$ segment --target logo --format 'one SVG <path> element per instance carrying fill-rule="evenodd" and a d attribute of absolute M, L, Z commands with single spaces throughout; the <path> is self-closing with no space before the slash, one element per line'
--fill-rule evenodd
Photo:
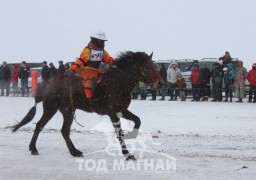
<path fill-rule="evenodd" d="M 113 171 L 143 171 L 146 173 L 176 173 L 176 159 L 169 155 L 164 153 L 152 150 L 152 147 L 160 146 L 162 143 L 155 142 L 153 136 L 148 133 L 144 133 L 139 129 L 138 136 L 134 139 L 124 139 L 128 150 L 132 154 L 134 154 L 137 160 L 133 161 L 126 161 L 123 156 L 120 144 L 116 136 L 114 128 L 112 124 L 109 120 L 104 120 L 98 124 L 89 131 L 93 134 L 102 133 L 106 137 L 107 145 L 103 150 L 95 151 L 90 153 L 84 154 L 85 158 L 75 159 L 78 164 L 78 170 L 83 171 L 88 171 L 103 172 L 107 173 Z M 129 124 L 127 120 L 121 120 L 121 126 L 125 134 L 132 132 L 133 128 L 133 123 Z"/>

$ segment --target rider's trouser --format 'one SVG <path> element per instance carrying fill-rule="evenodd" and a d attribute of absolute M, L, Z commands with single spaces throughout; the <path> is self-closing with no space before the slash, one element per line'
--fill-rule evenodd
<path fill-rule="evenodd" d="M 83 82 L 84 90 L 86 98 L 92 98 L 93 96 L 93 90 L 94 90 L 97 83 L 97 81 L 102 79 L 102 71 L 101 69 L 97 69 L 90 67 L 87 66 L 87 67 L 82 68 L 81 72 L 79 73 L 80 75 L 84 80 Z"/>

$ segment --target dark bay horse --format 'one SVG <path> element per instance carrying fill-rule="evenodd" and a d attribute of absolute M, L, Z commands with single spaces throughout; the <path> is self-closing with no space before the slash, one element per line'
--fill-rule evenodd
<path fill-rule="evenodd" d="M 33 155 L 39 155 L 38 151 L 36 147 L 36 142 L 39 134 L 45 126 L 58 110 L 62 113 L 64 120 L 61 131 L 71 155 L 76 156 L 83 156 L 82 152 L 76 149 L 70 138 L 70 129 L 73 121 L 75 109 L 80 109 L 89 112 L 96 112 L 97 114 L 109 116 L 115 129 L 118 140 L 119 139 L 123 154 L 127 160 L 135 160 L 134 156 L 126 149 L 125 139 L 137 137 L 139 127 L 141 123 L 139 117 L 138 117 L 128 110 L 131 100 L 131 94 L 134 87 L 139 81 L 141 81 L 155 88 L 162 83 L 162 79 L 157 71 L 152 59 L 153 52 L 150 56 L 143 52 L 134 52 L 128 51 L 122 53 L 118 56 L 119 60 L 114 67 L 110 67 L 108 71 L 104 73 L 102 81 L 97 85 L 94 91 L 94 97 L 98 101 L 92 101 L 85 98 L 84 89 L 82 85 L 82 78 L 75 76 L 69 76 L 65 75 L 56 77 L 52 80 L 42 89 L 38 88 L 35 97 L 35 104 L 21 122 L 12 127 L 14 132 L 24 125 L 30 122 L 35 116 L 37 103 L 43 101 L 43 114 L 41 118 L 37 123 L 32 139 L 29 146 L 29 149 Z M 130 120 L 134 122 L 134 129 L 126 134 L 123 133 L 120 122 L 120 117 Z"/>

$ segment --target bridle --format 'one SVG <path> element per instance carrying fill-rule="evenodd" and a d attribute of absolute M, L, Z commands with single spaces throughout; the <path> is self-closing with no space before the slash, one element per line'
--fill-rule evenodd
<path fill-rule="evenodd" d="M 144 72 L 142 68 L 141 67 L 140 65 L 140 70 L 142 75 L 141 78 L 143 77 L 147 77 Z M 148 86 L 152 86 L 152 82 L 148 81 L 149 82 L 145 84 Z"/>

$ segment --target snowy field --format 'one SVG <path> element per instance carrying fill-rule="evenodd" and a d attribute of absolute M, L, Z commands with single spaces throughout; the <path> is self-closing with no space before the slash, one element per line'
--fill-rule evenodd
<path fill-rule="evenodd" d="M 84 158 L 75 158 L 70 155 L 60 131 L 62 124 L 62 117 L 59 111 L 46 126 L 39 136 L 37 143 L 37 148 L 39 152 L 40 156 L 32 156 L 28 150 L 28 148 L 36 122 L 38 121 L 42 114 L 42 104 L 38 105 L 36 115 L 32 122 L 23 127 L 15 133 L 11 132 L 10 127 L 21 120 L 32 106 L 34 102 L 33 98 L 28 98 L 0 97 L 0 179 L 97 179 L 256 179 L 256 104 L 250 104 L 245 102 L 241 104 L 235 103 L 192 102 L 189 100 L 185 102 L 154 101 L 154 102 L 148 100 L 144 101 L 136 100 L 132 101 L 129 110 L 141 118 L 141 131 L 138 136 L 138 140 L 144 137 L 150 137 L 146 143 L 147 147 L 147 152 L 152 151 L 167 154 L 176 159 L 176 171 L 169 173 L 163 173 L 140 170 L 129 169 L 112 171 L 90 171 L 84 168 L 79 170 L 79 160 L 94 159 L 92 160 L 102 159 L 106 160 L 108 168 L 114 163 L 114 159 L 123 160 L 122 156 L 111 156 L 107 153 L 103 151 L 110 142 L 107 140 L 103 132 L 108 129 L 110 120 L 107 116 L 100 116 L 96 114 L 89 114 L 78 110 L 76 113 L 76 120 L 85 127 L 81 127 L 75 121 L 72 126 L 71 138 L 75 146 L 84 153 Z M 144 153 L 143 157 L 139 157 L 139 153 L 135 151 L 134 154 L 138 161 L 156 158 L 159 154 Z M 127 127 L 132 127 L 133 123 L 128 121 Z M 98 151 L 102 151 L 102 153 L 94 154 Z M 123 125 L 126 121 L 122 120 Z M 115 141 L 115 137 L 111 140 Z"/>

